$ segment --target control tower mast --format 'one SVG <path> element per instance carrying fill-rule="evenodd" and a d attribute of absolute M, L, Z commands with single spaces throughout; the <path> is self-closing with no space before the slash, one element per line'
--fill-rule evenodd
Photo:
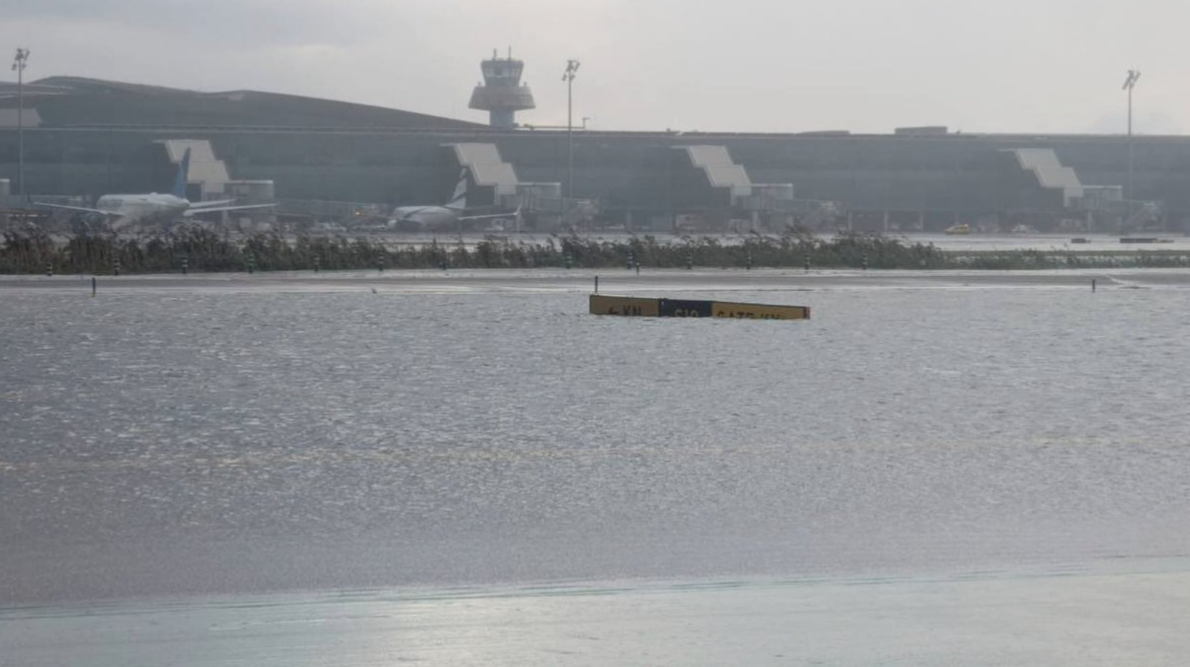
<path fill-rule="evenodd" d="M 528 86 L 519 83 L 524 67 L 523 61 L 512 59 L 510 47 L 507 59 L 501 59 L 494 50 L 491 59 L 482 61 L 481 68 L 485 83 L 475 87 L 469 105 L 471 109 L 490 111 L 490 125 L 497 128 L 510 129 L 515 127 L 515 112 L 535 108 L 534 98 Z"/>

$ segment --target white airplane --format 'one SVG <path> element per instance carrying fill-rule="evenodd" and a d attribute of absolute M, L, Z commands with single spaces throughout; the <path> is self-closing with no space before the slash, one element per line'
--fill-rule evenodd
<path fill-rule="evenodd" d="M 404 206 L 395 208 L 388 223 L 390 228 L 412 231 L 449 231 L 458 229 L 461 223 L 486 220 L 519 219 L 521 214 L 520 208 L 511 213 L 472 215 L 465 215 L 466 207 L 467 171 L 464 167 L 460 174 L 458 183 L 450 200 L 443 206 Z"/>
<path fill-rule="evenodd" d="M 276 204 L 264 204 L 229 206 L 234 200 L 229 199 L 212 201 L 190 202 L 185 196 L 191 149 L 186 149 L 181 162 L 172 194 L 111 194 L 100 196 L 94 208 L 61 205 L 43 202 L 32 202 L 36 205 L 51 208 L 105 216 L 114 223 L 129 224 L 139 222 L 170 222 L 180 217 L 191 217 L 197 214 L 272 207 Z"/>

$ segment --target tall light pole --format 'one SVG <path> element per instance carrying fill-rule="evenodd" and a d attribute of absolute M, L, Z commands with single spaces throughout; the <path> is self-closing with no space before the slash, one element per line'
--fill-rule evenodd
<path fill-rule="evenodd" d="M 573 59 L 569 59 L 562 79 L 568 84 L 568 121 L 567 125 L 568 153 L 568 199 L 573 201 L 574 193 L 573 150 L 573 126 L 572 121 L 573 99 L 573 81 L 580 66 L 580 61 Z"/>
<path fill-rule="evenodd" d="M 17 47 L 16 54 L 11 68 L 18 73 L 18 111 L 17 115 L 18 125 L 18 195 L 24 195 L 25 183 L 23 165 L 23 74 L 29 54 L 28 48 Z"/>
<path fill-rule="evenodd" d="M 1127 91 L 1128 97 L 1128 116 L 1127 121 L 1128 143 L 1128 171 L 1127 194 L 1125 198 L 1128 203 L 1127 207 L 1131 215 L 1132 208 L 1131 202 L 1134 198 L 1133 187 L 1133 173 L 1134 157 L 1133 144 L 1132 113 L 1133 109 L 1132 98 L 1133 89 L 1141 75 L 1141 72 L 1137 70 L 1129 70 L 1122 89 Z"/>

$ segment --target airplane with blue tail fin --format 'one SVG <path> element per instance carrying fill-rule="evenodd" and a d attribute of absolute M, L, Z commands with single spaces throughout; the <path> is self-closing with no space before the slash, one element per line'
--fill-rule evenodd
<path fill-rule="evenodd" d="M 125 224 L 151 221 L 170 222 L 180 217 L 188 218 L 197 214 L 273 207 L 277 204 L 232 205 L 233 199 L 191 202 L 186 197 L 191 150 L 187 148 L 182 157 L 173 189 L 170 194 L 149 193 L 145 194 L 111 194 L 100 196 L 94 208 L 64 205 L 45 202 L 32 202 L 36 205 L 49 208 L 103 216 L 113 223 Z"/>

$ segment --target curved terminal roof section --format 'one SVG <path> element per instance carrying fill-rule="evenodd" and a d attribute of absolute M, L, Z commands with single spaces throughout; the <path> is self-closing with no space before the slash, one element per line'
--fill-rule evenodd
<path fill-rule="evenodd" d="M 182 89 L 58 75 L 25 85 L 25 108 L 37 108 L 42 127 L 87 127 L 106 126 L 169 127 L 250 127 L 263 128 L 483 130 L 486 125 L 389 108 L 293 95 L 244 90 L 209 93 Z M 15 86 L 0 88 L 0 108 L 16 106 Z"/>

